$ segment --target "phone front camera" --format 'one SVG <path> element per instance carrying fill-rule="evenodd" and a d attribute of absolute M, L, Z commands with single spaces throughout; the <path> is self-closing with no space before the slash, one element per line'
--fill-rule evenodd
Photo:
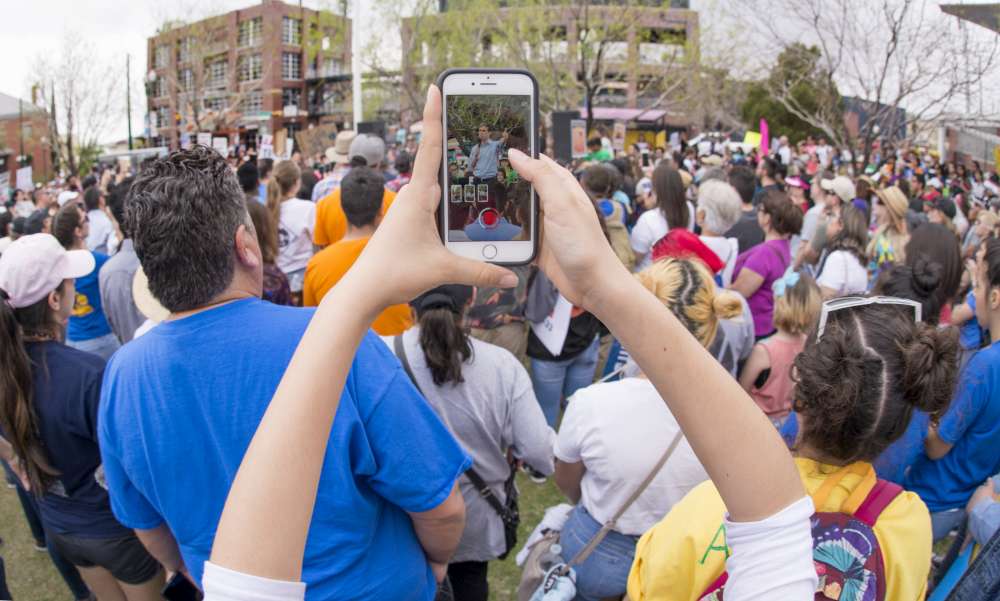
<path fill-rule="evenodd" d="M 474 82 L 473 81 L 471 85 L 474 86 L 477 84 Z"/>

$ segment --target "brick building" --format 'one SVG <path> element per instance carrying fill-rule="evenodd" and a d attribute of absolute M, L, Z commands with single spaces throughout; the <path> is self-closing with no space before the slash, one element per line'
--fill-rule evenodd
<path fill-rule="evenodd" d="M 177 148 L 185 134 L 193 140 L 200 131 L 254 146 L 258 135 L 285 132 L 291 135 L 313 123 L 344 123 L 350 121 L 350 19 L 327 11 L 317 11 L 274 0 L 262 0 L 259 4 L 192 23 L 168 24 L 147 41 L 147 128 L 155 144 Z"/>
<path fill-rule="evenodd" d="M 16 181 L 16 173 L 22 153 L 22 142 L 25 164 L 30 164 L 33 169 L 33 177 L 35 181 L 47 181 L 52 179 L 52 167 L 51 150 L 48 140 L 48 113 L 43 109 L 27 101 L 0 93 L 0 173 L 9 173 L 9 186 L 13 187 Z"/>

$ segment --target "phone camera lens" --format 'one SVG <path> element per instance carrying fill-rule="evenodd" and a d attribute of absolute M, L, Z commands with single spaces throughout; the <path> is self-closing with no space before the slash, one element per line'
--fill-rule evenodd
<path fill-rule="evenodd" d="M 474 86 L 477 84 L 474 82 L 473 81 L 471 85 Z"/>

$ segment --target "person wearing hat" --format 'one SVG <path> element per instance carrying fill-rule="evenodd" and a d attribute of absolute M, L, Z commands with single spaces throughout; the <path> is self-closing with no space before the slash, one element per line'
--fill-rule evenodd
<path fill-rule="evenodd" d="M 813 185 L 819 180 L 818 193 L 814 199 L 814 205 L 804 214 L 802 230 L 800 234 L 801 241 L 797 250 L 794 265 L 796 269 L 805 264 L 815 264 L 821 257 L 829 242 L 826 234 L 830 220 L 839 217 L 843 206 L 851 203 L 855 194 L 855 186 L 847 176 L 830 177 L 814 178 Z"/>
<path fill-rule="evenodd" d="M 350 148 L 357 134 L 352 130 L 343 130 L 337 134 L 334 145 L 326 149 L 324 155 L 328 163 L 333 165 L 333 169 L 328 172 L 314 187 L 311 196 L 312 202 L 317 202 L 339 187 L 340 183 L 350 169 Z"/>
<path fill-rule="evenodd" d="M 28 235 L 40 233 L 44 233 L 51 234 L 51 229 L 52 217 L 47 210 L 39 209 L 26 219 L 24 223 L 24 233 Z"/>
<path fill-rule="evenodd" d="M 87 250 L 67 250 L 48 233 L 20 237 L 0 257 L 0 324 L 4 380 L 11 383 L 0 391 L 0 431 L 9 444 L 2 458 L 13 466 L 36 498 L 49 546 L 78 568 L 87 585 L 99 599 L 124 599 L 127 588 L 129 600 L 159 600 L 165 572 L 146 550 L 133 531 L 119 523 L 112 512 L 108 492 L 97 482 L 102 461 L 97 436 L 97 413 L 105 365 L 103 358 L 65 346 L 66 327 L 75 304 L 75 280 L 95 270 L 94 256 Z"/>
<path fill-rule="evenodd" d="M 958 236 L 958 232 L 953 220 L 956 218 L 957 208 L 954 202 L 948 197 L 941 195 L 936 195 L 930 201 L 925 201 L 924 208 L 930 223 L 942 224 Z"/>
<path fill-rule="evenodd" d="M 887 188 L 876 190 L 876 198 L 873 207 L 877 229 L 867 248 L 867 254 L 871 262 L 869 268 L 877 279 L 879 272 L 893 264 L 903 263 L 905 258 L 904 250 L 909 240 L 909 230 L 906 218 L 909 204 L 905 194 L 896 185 Z"/>
<path fill-rule="evenodd" d="M 57 203 L 60 208 L 66 205 L 66 203 L 72 201 L 76 201 L 79 197 L 79 192 L 72 190 L 65 190 L 58 195 L 57 199 Z"/>
<path fill-rule="evenodd" d="M 330 194 L 318 200 L 316 210 L 316 222 L 313 238 L 315 245 L 322 247 L 328 246 L 342 239 L 348 231 L 348 221 L 341 203 L 341 189 L 339 182 Z M 385 145 L 382 139 L 372 134 L 359 134 L 350 144 L 347 154 L 349 158 L 348 169 L 360 166 L 366 166 L 378 171 L 386 183 L 382 168 L 385 152 Z M 381 215 L 386 212 L 395 198 L 396 193 L 384 187 Z"/>

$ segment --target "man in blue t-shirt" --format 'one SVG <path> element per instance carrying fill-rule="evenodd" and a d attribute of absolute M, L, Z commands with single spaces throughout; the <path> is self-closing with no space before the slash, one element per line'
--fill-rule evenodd
<path fill-rule="evenodd" d="M 937 427 L 931 427 L 925 442 L 925 455 L 919 457 L 907 476 L 906 488 L 919 494 L 932 514 L 935 541 L 942 538 L 964 519 L 964 507 L 978 486 L 1000 470 L 1000 341 L 1000 239 L 992 239 L 980 252 L 974 284 L 976 316 L 980 324 L 989 329 L 994 344 L 979 351 L 967 364 L 961 374 L 955 399 Z"/>
<path fill-rule="evenodd" d="M 147 166 L 132 186 L 126 219 L 151 290 L 172 317 L 121 349 L 108 365 L 101 398 L 99 434 L 113 511 L 121 523 L 135 529 L 150 551 L 169 569 L 183 568 L 199 583 L 230 486 L 246 450 L 310 318 L 312 310 L 283 307 L 260 301 L 262 258 L 239 186 L 222 158 L 197 146 Z M 307 599 L 434 599 L 436 574 L 441 574 L 464 529 L 464 505 L 454 482 L 472 463 L 412 385 L 387 347 L 370 334 L 356 352 L 331 432 L 304 559 L 302 579 L 307 585 Z"/>

